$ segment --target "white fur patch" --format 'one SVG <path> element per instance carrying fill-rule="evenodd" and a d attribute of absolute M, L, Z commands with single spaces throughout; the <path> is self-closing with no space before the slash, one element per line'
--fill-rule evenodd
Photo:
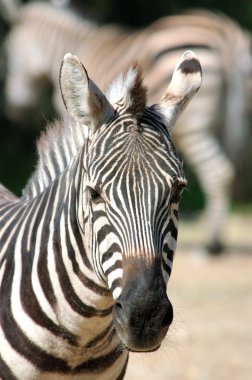
<path fill-rule="evenodd" d="M 132 67 L 125 73 L 121 73 L 112 83 L 109 87 L 106 93 L 106 95 L 111 104 L 113 105 L 117 103 L 121 100 L 124 100 L 126 107 L 130 105 L 130 97 L 128 96 L 130 92 L 130 90 L 134 85 L 137 75 L 137 69 Z"/>

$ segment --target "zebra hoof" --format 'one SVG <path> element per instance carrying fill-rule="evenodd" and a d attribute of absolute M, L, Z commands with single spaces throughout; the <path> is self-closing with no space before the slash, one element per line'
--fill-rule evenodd
<path fill-rule="evenodd" d="M 209 243 L 206 247 L 207 252 L 211 255 L 213 256 L 217 256 L 225 252 L 225 247 L 222 243 L 218 241 L 214 241 L 214 242 Z"/>

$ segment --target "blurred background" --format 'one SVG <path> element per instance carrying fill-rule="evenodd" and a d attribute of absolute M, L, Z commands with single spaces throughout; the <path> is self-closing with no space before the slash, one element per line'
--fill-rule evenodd
<path fill-rule="evenodd" d="M 175 322 L 161 350 L 155 353 L 146 355 L 132 355 L 126 379 L 132 380 L 141 378 L 163 380 L 252 380 L 251 350 L 252 346 L 252 213 L 252 117 L 249 107 L 247 112 L 249 131 L 242 161 L 236 156 L 236 169 L 240 172 L 233 185 L 230 209 L 224 232 L 226 248 L 221 256 L 209 256 L 203 247 L 205 228 L 200 216 L 205 204 L 205 197 L 194 173 L 185 162 L 185 170 L 190 189 L 185 193 L 180 207 L 181 213 L 181 222 L 177 255 L 171 280 L 168 288 L 175 311 Z M 53 0 L 57 6 L 65 6 L 75 11 L 81 16 L 95 20 L 101 24 L 112 23 L 119 24 L 131 29 L 143 27 L 163 16 L 176 14 L 188 8 L 202 8 L 224 13 L 238 22 L 241 27 L 252 34 L 252 1 L 246 0 L 238 3 L 227 0 L 175 0 L 123 0 L 78 0 Z M 52 105 L 52 88 L 48 87 L 46 96 L 41 99 L 41 106 L 36 115 L 20 124 L 9 120 L 5 111 L 4 86 L 5 82 L 6 64 L 3 46 L 6 36 L 11 28 L 11 23 L 0 14 L 0 158 L 0 182 L 19 196 L 35 166 L 36 160 L 35 142 L 47 121 L 53 119 L 56 114 Z M 29 2 L 20 0 L 20 6 Z"/>
<path fill-rule="evenodd" d="M 122 25 L 130 29 L 144 27 L 161 17 L 179 13 L 184 10 L 195 8 L 209 9 L 222 12 L 238 22 L 244 28 L 252 32 L 252 4 L 249 0 L 241 2 L 238 7 L 235 2 L 224 0 L 220 1 L 214 0 L 193 0 L 189 2 L 185 0 L 156 0 L 154 7 L 151 0 L 126 0 L 122 1 L 112 0 L 49 0 L 44 2 L 53 3 L 59 6 L 64 5 L 87 18 L 93 19 L 100 23 L 113 23 Z M 19 196 L 34 166 L 35 160 L 34 142 L 41 131 L 41 127 L 46 124 L 46 120 L 51 120 L 56 115 L 52 106 L 49 87 L 46 97 L 41 98 L 40 109 L 35 118 L 28 119 L 21 129 L 20 124 L 10 122 L 4 113 L 4 94 L 2 89 L 0 96 L 0 120 L 1 124 L 0 137 L 0 175 L 1 181 Z M 248 159 L 244 168 L 244 176 L 240 179 L 240 183 L 235 185 L 233 190 L 232 209 L 240 209 L 244 211 L 251 209 L 252 199 L 252 176 L 248 175 L 252 154 L 248 150 L 247 155 Z M 196 213 L 204 208 L 204 197 L 196 178 L 188 166 L 186 171 L 190 184 L 189 192 L 184 194 L 181 210 L 185 213 Z M 1 47 L 7 33 L 11 28 L 11 24 L 0 15 L 0 37 Z M 0 86 L 3 90 L 6 70 L 3 48 L 2 47 L 0 58 Z M 18 2 L 22 4 L 32 3 L 37 1 L 5 0 L 0 0 L 4 2 Z"/>

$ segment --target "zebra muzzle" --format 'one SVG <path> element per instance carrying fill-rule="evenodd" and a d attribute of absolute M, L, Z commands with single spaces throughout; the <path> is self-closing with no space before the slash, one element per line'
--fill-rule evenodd
<path fill-rule="evenodd" d="M 160 346 L 173 320 L 173 308 L 166 294 L 166 287 L 160 273 L 156 274 L 156 269 L 152 268 L 145 268 L 126 275 L 123 282 L 123 286 L 121 294 L 115 302 L 113 309 L 113 317 L 117 333 L 123 344 L 131 351 L 137 351 L 144 352 L 157 350 Z"/>

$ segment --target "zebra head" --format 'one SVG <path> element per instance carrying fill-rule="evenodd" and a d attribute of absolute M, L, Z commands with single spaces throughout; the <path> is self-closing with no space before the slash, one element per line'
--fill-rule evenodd
<path fill-rule="evenodd" d="M 89 78 L 87 72 L 77 57 L 70 54 L 65 56 L 62 64 L 60 78 L 62 96 L 67 109 L 77 122 L 89 127 L 89 137 L 83 155 L 84 176 L 83 185 L 83 209 L 89 226 L 87 238 L 94 268 L 100 280 L 109 287 L 114 298 L 113 317 L 117 333 L 123 344 L 129 349 L 135 351 L 150 351 L 159 347 L 173 319 L 173 308 L 167 296 L 166 285 L 171 272 L 173 258 L 176 246 L 178 222 L 178 205 L 183 189 L 186 185 L 182 164 L 171 139 L 171 129 L 175 121 L 199 87 L 201 82 L 201 69 L 198 61 L 192 52 L 186 51 L 178 63 L 169 86 L 160 102 L 149 107 L 146 106 L 146 88 L 143 84 L 141 71 L 137 65 L 131 67 L 125 75 L 121 75 L 111 86 L 106 96 Z"/>

